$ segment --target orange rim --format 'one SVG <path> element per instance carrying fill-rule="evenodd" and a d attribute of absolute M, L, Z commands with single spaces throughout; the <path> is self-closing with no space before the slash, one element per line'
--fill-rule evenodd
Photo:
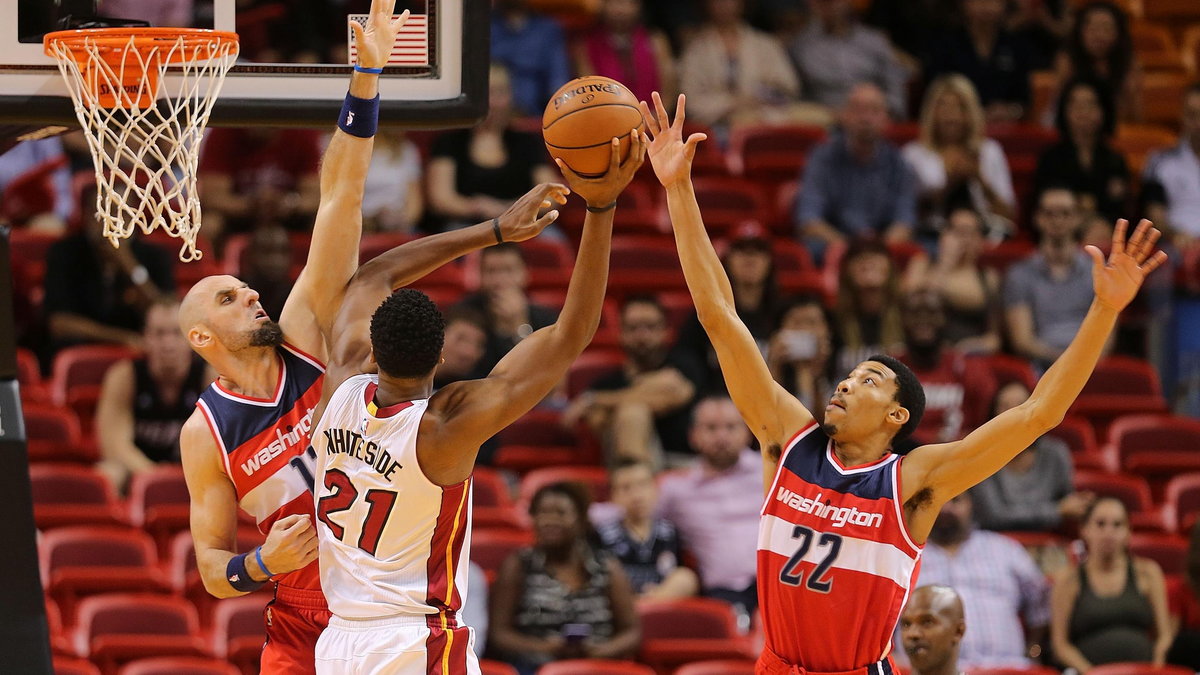
<path fill-rule="evenodd" d="M 195 54 L 186 48 L 201 47 L 205 45 L 237 44 L 238 36 L 235 32 L 187 28 L 134 27 L 122 28 L 77 29 L 52 32 L 45 35 L 43 41 L 45 54 L 58 58 L 61 53 L 55 47 L 60 44 L 69 48 L 69 53 L 76 62 L 89 60 L 88 50 L 94 48 L 104 52 L 122 52 L 131 48 L 142 53 L 147 53 L 178 41 L 182 37 L 185 49 L 170 53 L 170 63 L 179 63 L 196 58 Z"/>

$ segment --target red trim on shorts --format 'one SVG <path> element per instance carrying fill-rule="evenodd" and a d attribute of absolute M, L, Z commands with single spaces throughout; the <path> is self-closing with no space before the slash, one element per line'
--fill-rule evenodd
<path fill-rule="evenodd" d="M 430 634 L 426 642 L 426 675 L 467 675 L 467 653 L 469 638 L 469 629 L 464 626 L 452 629 L 449 624 L 443 629 L 440 622 L 441 615 L 433 615 L 430 625 Z"/>

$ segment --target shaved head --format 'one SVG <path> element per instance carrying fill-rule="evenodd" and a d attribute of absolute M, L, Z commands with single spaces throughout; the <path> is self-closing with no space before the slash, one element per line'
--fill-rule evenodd
<path fill-rule="evenodd" d="M 222 288 L 237 287 L 242 286 L 243 282 L 229 275 L 212 275 L 202 279 L 192 286 L 180 304 L 179 315 L 179 326 L 182 333 L 186 336 L 193 327 L 204 322 L 207 316 L 205 301 L 210 299 Z"/>
<path fill-rule="evenodd" d="M 244 282 L 230 275 L 214 275 L 202 279 L 189 290 L 180 304 L 179 317 L 179 328 L 193 349 L 211 363 L 221 353 L 235 352 L 247 348 L 276 347 L 284 341 L 281 327 L 266 314 L 258 300 L 259 295 Z"/>
<path fill-rule="evenodd" d="M 960 597 L 954 589 L 947 586 L 931 585 L 918 588 L 912 594 L 900 617 L 900 631 L 903 647 L 910 659 L 914 675 L 943 675 L 958 673 L 957 663 L 959 646 L 966 629 L 963 606 Z"/>

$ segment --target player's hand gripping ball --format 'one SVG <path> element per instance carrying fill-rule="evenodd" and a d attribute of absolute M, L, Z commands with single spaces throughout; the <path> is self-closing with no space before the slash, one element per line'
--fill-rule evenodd
<path fill-rule="evenodd" d="M 557 91 L 547 105 L 543 117 L 543 134 L 547 149 L 552 156 L 561 160 L 572 170 L 584 178 L 598 178 L 607 172 L 611 159 L 611 141 L 615 136 L 620 142 L 620 159 L 622 163 L 628 157 L 630 146 L 630 132 L 634 129 L 645 130 L 638 100 L 623 84 L 609 78 L 590 76 L 572 80 Z"/>

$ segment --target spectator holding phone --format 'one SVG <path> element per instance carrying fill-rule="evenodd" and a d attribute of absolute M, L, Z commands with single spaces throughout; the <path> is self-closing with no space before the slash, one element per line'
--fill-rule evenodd
<path fill-rule="evenodd" d="M 635 652 L 640 640 L 640 629 L 634 606 L 633 590 L 620 562 L 594 545 L 587 517 L 589 501 L 578 484 L 558 483 L 543 487 L 534 494 L 530 506 L 535 538 L 534 545 L 515 552 L 503 563 L 492 589 L 490 604 L 490 642 L 500 657 L 515 667 L 521 675 L 532 675 L 543 665 L 551 661 L 578 658 L 627 658 Z"/>
<path fill-rule="evenodd" d="M 824 404 L 832 394 L 835 384 L 832 369 L 834 347 L 830 322 L 820 299 L 814 296 L 801 296 L 789 301 L 781 311 L 778 329 L 771 335 L 767 351 L 767 363 L 774 379 L 817 416 L 823 417 Z"/>

